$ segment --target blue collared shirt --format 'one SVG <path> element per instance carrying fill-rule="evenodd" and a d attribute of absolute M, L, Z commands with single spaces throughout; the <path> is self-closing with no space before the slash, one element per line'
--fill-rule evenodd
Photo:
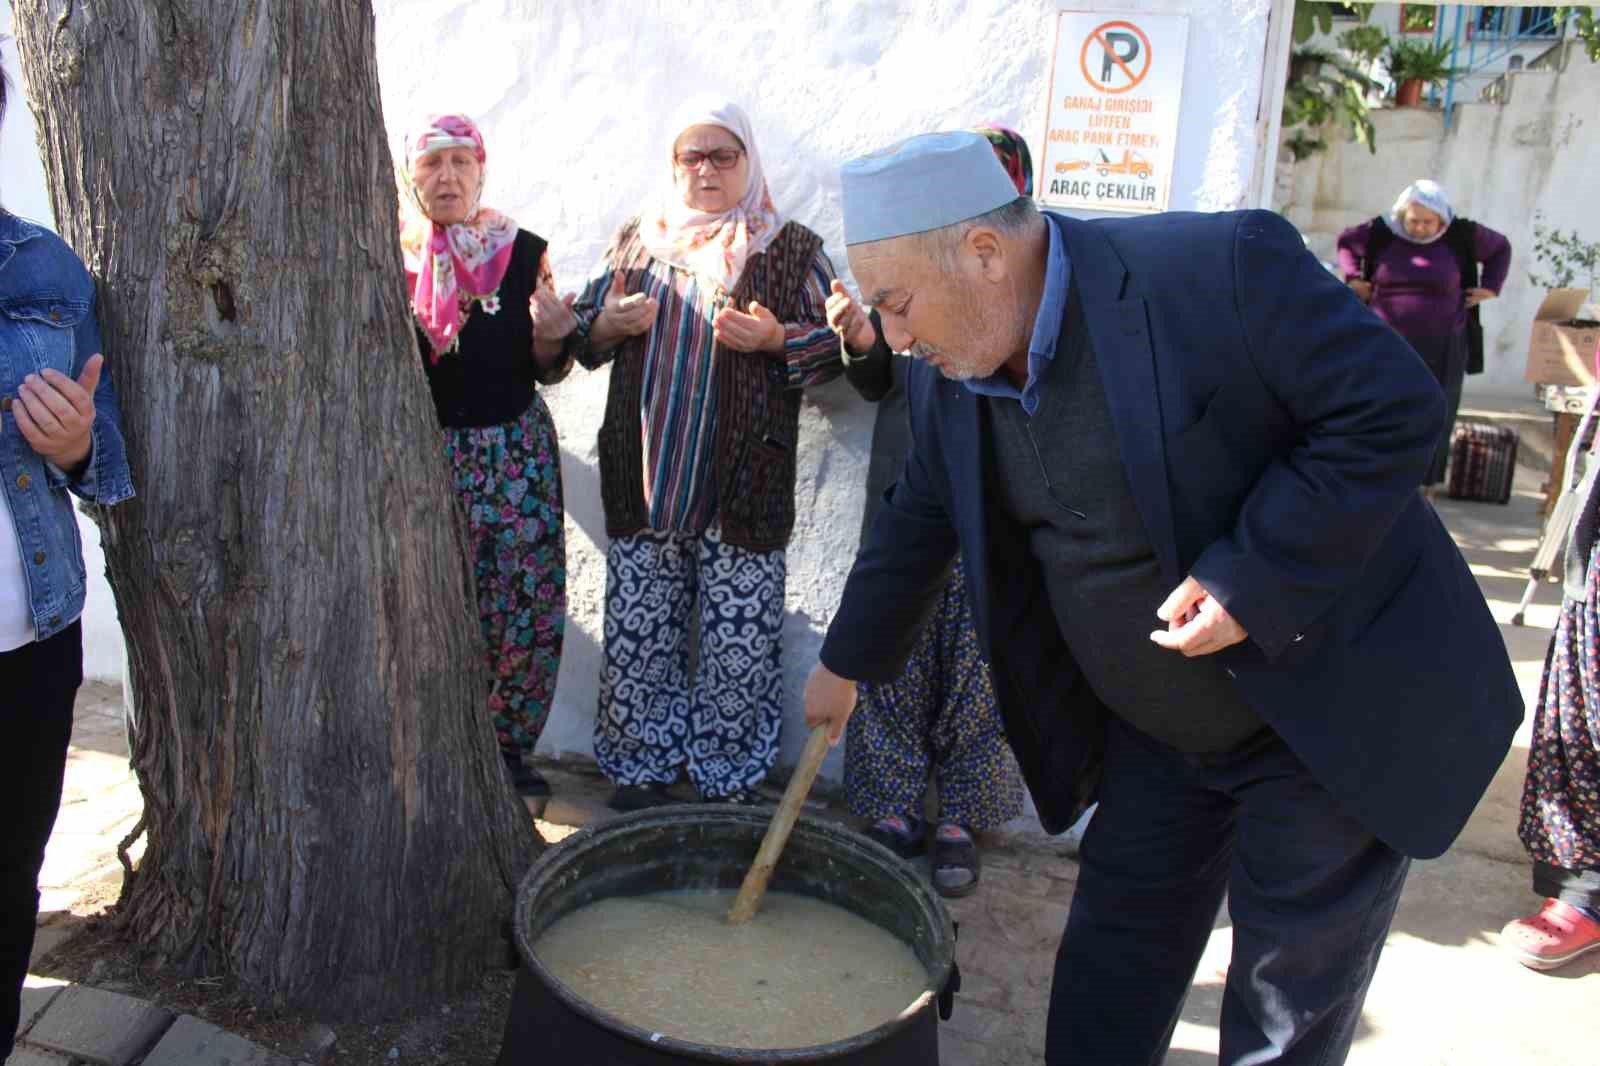
<path fill-rule="evenodd" d="M 966 386 L 973 394 L 1018 399 L 1030 417 L 1036 413 L 1045 369 L 1054 356 L 1063 318 L 1071 275 L 1071 265 L 1058 226 L 1048 219 L 1049 245 L 1043 290 L 1029 345 L 1028 377 L 1020 391 L 1003 368 L 986 378 L 966 381 Z"/>

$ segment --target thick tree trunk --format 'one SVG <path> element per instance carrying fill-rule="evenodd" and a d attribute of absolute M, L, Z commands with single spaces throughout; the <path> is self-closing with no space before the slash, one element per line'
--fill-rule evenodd
<path fill-rule="evenodd" d="M 495 957 L 514 888 L 538 844 L 528 816 L 507 785 L 484 708 L 486 682 L 462 542 L 403 292 L 393 172 L 381 115 L 371 5 L 365 0 L 15 0 L 15 24 L 59 227 L 101 282 L 99 311 L 111 371 L 121 395 L 138 498 L 102 516 L 108 566 L 127 638 L 137 723 L 134 760 L 146 801 L 147 850 L 121 912 L 131 935 L 186 971 L 234 976 L 262 1002 L 341 1016 L 381 1014 L 458 989 Z"/>

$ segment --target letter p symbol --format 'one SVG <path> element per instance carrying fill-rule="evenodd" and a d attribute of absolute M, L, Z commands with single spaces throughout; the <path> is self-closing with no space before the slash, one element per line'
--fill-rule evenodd
<path fill-rule="evenodd" d="M 1102 63 L 1101 83 L 1110 85 L 1118 61 L 1127 69 L 1140 54 L 1141 48 L 1138 38 L 1132 33 L 1114 30 L 1106 32 L 1103 36 L 1104 49 Z"/>

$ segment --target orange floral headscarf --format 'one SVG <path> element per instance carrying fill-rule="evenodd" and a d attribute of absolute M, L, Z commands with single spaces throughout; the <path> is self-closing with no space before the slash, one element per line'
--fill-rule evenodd
<path fill-rule="evenodd" d="M 773 204 L 749 119 L 738 105 L 725 101 L 708 99 L 694 101 L 683 109 L 673 127 L 673 142 L 692 126 L 711 125 L 726 129 L 742 142 L 748 162 L 748 185 L 742 200 L 731 209 L 719 213 L 701 212 L 687 206 L 670 178 L 665 194 L 641 214 L 640 237 L 652 257 L 690 271 L 706 282 L 730 291 L 737 283 L 748 260 L 764 251 L 781 229 L 784 222 Z"/>

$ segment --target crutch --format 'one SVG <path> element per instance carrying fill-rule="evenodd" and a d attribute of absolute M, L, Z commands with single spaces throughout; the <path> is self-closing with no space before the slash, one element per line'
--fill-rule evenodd
<path fill-rule="evenodd" d="M 1511 623 L 1514 627 L 1524 625 L 1525 612 L 1541 585 L 1559 565 L 1572 519 L 1582 501 L 1578 488 L 1588 461 L 1587 456 L 1594 432 L 1596 409 L 1600 401 L 1600 390 L 1590 402 L 1568 449 L 1563 473 L 1562 490 L 1544 525 L 1540 541 L 1529 568 L 1530 576 Z"/>

